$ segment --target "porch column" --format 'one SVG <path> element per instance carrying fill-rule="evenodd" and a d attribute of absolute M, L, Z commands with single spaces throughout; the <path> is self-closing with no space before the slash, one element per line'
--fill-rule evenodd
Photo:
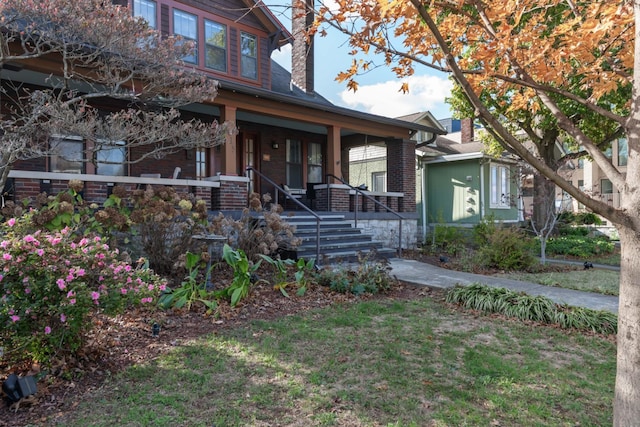
<path fill-rule="evenodd" d="M 416 212 L 416 159 L 415 150 L 416 142 L 411 140 L 390 139 L 386 140 L 387 154 L 387 192 L 401 192 L 405 196 L 398 201 L 398 210 L 401 212 Z"/>
<path fill-rule="evenodd" d="M 227 133 L 225 136 L 225 143 L 222 149 L 222 174 L 228 176 L 237 175 L 237 152 L 236 133 Z M 237 107 L 226 105 L 221 108 L 221 122 L 228 122 L 236 127 L 236 117 Z"/>
<path fill-rule="evenodd" d="M 326 173 L 334 175 L 342 179 L 341 148 L 341 141 L 340 134 L 341 128 L 336 126 L 327 126 L 327 169 Z"/>

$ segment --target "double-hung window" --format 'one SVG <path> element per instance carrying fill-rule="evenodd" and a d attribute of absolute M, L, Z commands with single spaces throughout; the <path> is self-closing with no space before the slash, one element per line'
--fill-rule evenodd
<path fill-rule="evenodd" d="M 618 145 L 618 166 L 625 166 L 627 165 L 628 157 L 628 142 L 626 138 L 620 138 L 617 143 Z"/>
<path fill-rule="evenodd" d="M 300 140 L 288 139 L 286 141 L 286 184 L 292 188 L 303 188 L 302 171 L 303 173 L 302 164 L 302 144 Z"/>
<path fill-rule="evenodd" d="M 317 143 L 309 143 L 307 149 L 308 149 L 307 162 L 307 182 L 312 183 L 319 183 L 323 182 L 323 170 L 322 165 L 323 161 L 322 156 L 322 148 L 321 144 Z"/>
<path fill-rule="evenodd" d="M 83 173 L 84 144 L 82 138 L 66 137 L 55 137 L 50 140 L 50 148 L 51 152 L 49 168 L 50 172 L 69 173 L 74 173 L 79 174 Z"/>
<path fill-rule="evenodd" d="M 222 72 L 227 72 L 227 29 L 225 25 L 205 19 L 204 21 L 205 43 L 205 67 Z"/>
<path fill-rule="evenodd" d="M 185 40 L 193 42 L 194 46 L 194 52 L 184 57 L 183 60 L 188 63 L 197 64 L 198 62 L 198 47 L 197 42 L 198 38 L 197 25 L 197 16 L 177 9 L 173 9 L 173 30 L 174 34 L 179 35 Z"/>
<path fill-rule="evenodd" d="M 197 148 L 195 152 L 196 170 L 196 177 L 199 181 L 207 176 L 207 149 L 203 148 Z"/>
<path fill-rule="evenodd" d="M 133 0 L 133 15 L 145 19 L 150 27 L 157 28 L 156 16 L 156 2 L 151 0 Z"/>
<path fill-rule="evenodd" d="M 256 36 L 242 32 L 241 35 L 241 76 L 247 78 L 256 80 L 258 75 L 257 70 L 257 43 Z"/>
<path fill-rule="evenodd" d="M 491 164 L 490 167 L 490 208 L 495 208 L 506 209 L 510 208 L 510 178 L 509 167 L 505 165 Z"/>
<path fill-rule="evenodd" d="M 106 176 L 126 176 L 126 172 L 125 168 L 126 162 L 126 147 L 124 141 L 117 141 L 113 142 L 100 142 L 100 146 L 96 153 L 96 174 Z"/>

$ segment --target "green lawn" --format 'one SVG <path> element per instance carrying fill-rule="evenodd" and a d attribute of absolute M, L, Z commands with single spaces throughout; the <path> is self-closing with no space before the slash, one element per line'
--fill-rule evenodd
<path fill-rule="evenodd" d="M 619 281 L 620 275 L 618 271 L 602 269 L 579 270 L 563 272 L 527 273 L 518 272 L 498 274 L 499 277 L 505 277 L 510 279 L 526 281 L 540 284 L 584 291 L 595 292 L 610 295 L 619 295 Z"/>
<path fill-rule="evenodd" d="M 59 421 L 60 426 L 423 426 L 592 426 L 611 425 L 615 370 L 615 347 L 608 339 L 512 321 L 457 312 L 428 297 L 413 301 L 371 301 L 311 311 L 269 322 L 258 321 L 177 346 L 171 353 L 146 364 L 135 366 L 118 375 L 79 404 L 73 418 Z"/>

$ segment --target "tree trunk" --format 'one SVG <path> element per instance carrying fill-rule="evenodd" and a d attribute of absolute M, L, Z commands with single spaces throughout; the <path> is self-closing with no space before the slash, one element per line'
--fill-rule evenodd
<path fill-rule="evenodd" d="M 542 231 L 545 228 L 546 224 L 551 224 L 550 217 L 551 216 L 556 214 L 555 199 L 555 184 L 540 174 L 535 172 L 533 182 L 533 215 L 532 219 L 535 223 L 537 228 Z"/>
<path fill-rule="evenodd" d="M 619 232 L 622 250 L 621 259 L 620 288 L 617 343 L 617 369 L 615 387 L 614 414 L 614 426 L 637 426 L 640 422 L 640 362 L 640 284 L 637 279 L 640 275 L 640 235 L 632 229 L 619 226 Z"/>
<path fill-rule="evenodd" d="M 546 246 L 547 240 L 546 236 L 539 236 L 540 244 L 540 256 L 541 260 L 540 261 L 542 265 L 546 265 Z"/>

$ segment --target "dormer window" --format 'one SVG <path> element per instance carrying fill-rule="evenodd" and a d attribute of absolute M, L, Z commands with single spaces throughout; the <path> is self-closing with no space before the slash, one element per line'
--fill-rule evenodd
<path fill-rule="evenodd" d="M 242 32 L 241 35 L 241 75 L 243 77 L 255 80 L 257 79 L 257 43 L 256 36 Z"/>
<path fill-rule="evenodd" d="M 227 73 L 227 29 L 225 25 L 205 19 L 204 23 L 205 39 L 205 66 L 208 68 Z"/>
<path fill-rule="evenodd" d="M 177 9 L 173 9 L 173 30 L 174 34 L 182 36 L 183 39 L 190 41 L 194 43 L 194 52 L 190 55 L 184 56 L 183 61 L 194 64 L 198 64 L 197 45 L 198 34 L 197 29 L 197 16 Z"/>
<path fill-rule="evenodd" d="M 153 28 L 157 28 L 156 15 L 156 2 L 151 0 L 133 0 L 133 15 L 136 17 L 140 17 L 146 20 L 149 26 Z"/>

